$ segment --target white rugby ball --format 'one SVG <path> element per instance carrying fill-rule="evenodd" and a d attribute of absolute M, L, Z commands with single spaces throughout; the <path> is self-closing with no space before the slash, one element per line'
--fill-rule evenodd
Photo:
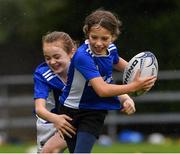
<path fill-rule="evenodd" d="M 123 76 L 123 84 L 127 84 L 132 82 L 134 79 L 135 75 L 138 70 L 140 70 L 140 77 L 146 77 L 154 75 L 152 76 L 157 76 L 158 74 L 158 63 L 157 59 L 153 53 L 149 51 L 144 51 L 134 56 L 129 62 L 127 66 L 124 71 Z M 145 91 L 138 91 L 133 93 L 130 95 L 137 96 L 144 94 Z"/>

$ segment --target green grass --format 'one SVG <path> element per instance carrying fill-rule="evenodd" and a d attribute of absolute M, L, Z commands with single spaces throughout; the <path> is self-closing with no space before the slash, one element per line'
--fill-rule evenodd
<path fill-rule="evenodd" d="M 26 150 L 32 145 L 26 144 L 3 144 L 5 145 L 0 145 L 0 153 L 22 153 L 26 152 Z"/>
<path fill-rule="evenodd" d="M 111 146 L 107 146 L 95 145 L 92 152 L 95 153 L 180 153 L 180 143 L 176 142 L 175 143 L 171 142 L 172 143 L 169 143 L 161 145 L 154 145 L 145 143 L 137 144 L 122 144 L 116 143 Z M 33 145 L 27 144 L 19 144 L 17 145 L 0 145 L 0 153 L 22 153 L 26 152 L 29 147 Z M 67 150 L 66 151 L 67 153 Z"/>
<path fill-rule="evenodd" d="M 137 144 L 121 144 L 115 143 L 117 144 L 113 144 L 113 146 L 107 147 L 101 146 L 96 144 L 93 150 L 94 153 L 98 152 L 107 153 L 126 153 L 157 153 L 170 153 L 174 152 L 175 153 L 180 152 L 179 144 L 171 144 L 155 145 L 145 143 Z"/>

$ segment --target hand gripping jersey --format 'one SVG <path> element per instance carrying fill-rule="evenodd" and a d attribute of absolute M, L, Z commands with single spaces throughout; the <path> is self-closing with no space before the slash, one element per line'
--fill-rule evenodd
<path fill-rule="evenodd" d="M 36 69 L 34 75 L 34 99 L 42 98 L 47 100 L 46 108 L 51 112 L 56 113 L 57 113 L 59 105 L 59 97 L 62 93 L 63 88 L 64 90 L 65 84 L 60 78 L 60 77 L 53 73 L 53 72 L 46 63 L 41 63 Z"/>
<path fill-rule="evenodd" d="M 121 109 L 121 105 L 118 98 L 116 97 L 99 97 L 93 89 L 89 82 L 89 80 L 101 76 L 104 80 L 104 81 L 108 83 L 112 83 L 112 76 L 113 64 L 117 64 L 119 60 L 119 56 L 118 55 L 116 46 L 114 44 L 110 44 L 108 48 L 108 54 L 106 55 L 101 56 L 93 54 L 93 53 L 90 48 L 88 40 L 86 40 L 84 44 L 79 47 L 74 55 L 69 68 L 67 85 L 64 90 L 62 96 L 60 96 L 60 103 L 61 103 L 65 106 L 76 109 L 87 109 L 108 110 L 112 110 Z"/>

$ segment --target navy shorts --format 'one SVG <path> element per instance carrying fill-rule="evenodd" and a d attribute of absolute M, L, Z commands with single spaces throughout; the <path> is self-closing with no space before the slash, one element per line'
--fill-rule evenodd
<path fill-rule="evenodd" d="M 71 122 L 72 125 L 76 128 L 78 132 L 88 132 L 92 134 L 98 138 L 98 137 L 100 134 L 103 127 L 105 118 L 108 112 L 106 111 L 108 110 L 102 110 L 84 109 L 74 109 L 61 105 L 60 108 L 60 114 L 65 114 L 69 116 L 73 119 Z"/>

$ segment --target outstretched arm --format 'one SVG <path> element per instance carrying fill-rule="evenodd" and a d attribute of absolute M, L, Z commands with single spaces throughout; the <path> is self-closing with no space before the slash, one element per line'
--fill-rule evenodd
<path fill-rule="evenodd" d="M 124 94 L 128 94 L 137 91 L 142 90 L 147 91 L 151 89 L 155 82 L 157 78 L 153 76 L 148 77 L 144 78 L 140 78 L 140 73 L 139 70 L 136 74 L 135 78 L 132 82 L 128 84 L 122 85 L 109 84 L 104 81 L 102 77 L 98 77 L 94 78 L 89 81 L 96 93 L 101 97 L 107 97 L 118 96 Z"/>
<path fill-rule="evenodd" d="M 35 99 L 35 106 L 36 114 L 41 118 L 53 123 L 56 128 L 60 130 L 60 131 L 64 133 L 63 134 L 68 136 L 71 137 L 71 134 L 75 134 L 75 128 L 69 123 L 72 119 L 69 116 L 65 115 L 61 115 L 55 114 L 51 112 L 48 111 L 45 106 L 46 104 L 46 100 L 41 98 L 38 99 Z"/>

